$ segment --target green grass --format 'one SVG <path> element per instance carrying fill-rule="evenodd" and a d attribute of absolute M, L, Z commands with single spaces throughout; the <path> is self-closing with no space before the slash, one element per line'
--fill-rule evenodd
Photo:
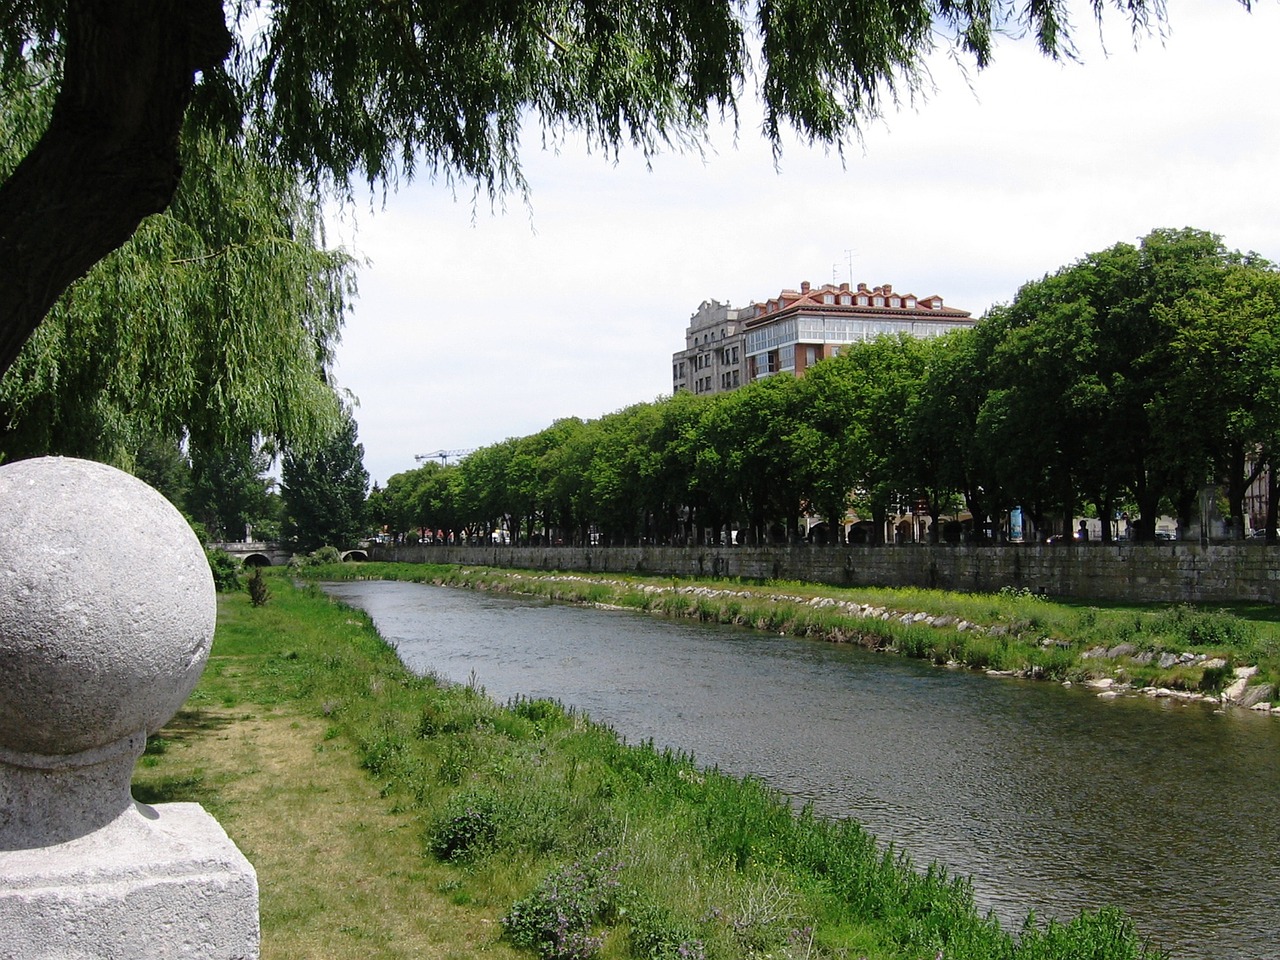
<path fill-rule="evenodd" d="M 1068 924 L 1033 924 L 1017 938 L 975 908 L 969 884 L 937 866 L 919 869 L 904 856 L 882 847 L 857 824 L 794 811 L 782 797 L 756 779 L 737 779 L 697 767 L 688 756 L 648 744 L 626 745 L 611 731 L 553 702 L 520 700 L 500 707 L 477 689 L 411 675 L 360 614 L 277 576 L 269 605 L 253 609 L 246 595 L 224 595 L 213 659 L 189 710 L 252 719 L 251 736 L 232 718 L 224 728 L 167 730 L 138 773 L 139 791 L 199 800 L 205 790 L 216 797 L 242 847 L 271 849 L 257 833 L 311 813 L 315 789 L 290 788 L 290 777 L 314 776 L 313 765 L 345 761 L 363 771 L 366 793 L 324 777 L 331 815 L 301 822 L 332 830 L 331 817 L 344 816 L 340 840 L 367 842 L 394 831 L 393 848 L 360 868 L 311 865 L 284 844 L 264 869 L 264 939 L 275 956 L 337 956 L 335 942 L 371 957 L 389 955 L 394 938 L 367 919 L 349 918 L 321 937 L 313 931 L 351 903 L 351 888 L 376 889 L 388 928 L 430 909 L 458 925 L 453 936 L 479 950 L 565 958 L 865 958 L 869 960 L 1043 960 L 1085 957 L 1125 960 L 1147 956 L 1127 920 L 1112 911 L 1085 914 Z M 253 749 L 238 779 L 209 760 L 197 770 L 183 768 L 183 745 L 199 737 L 214 760 L 233 745 L 294 728 L 310 735 L 312 754 L 274 765 Z M 254 821 L 240 791 L 256 785 L 276 803 L 275 816 Z M 798 624 L 804 606 L 787 604 L 776 613 L 782 623 Z M 367 826 L 389 817 L 392 825 L 368 833 Z M 548 590 L 573 593 L 579 588 L 547 583 Z"/>

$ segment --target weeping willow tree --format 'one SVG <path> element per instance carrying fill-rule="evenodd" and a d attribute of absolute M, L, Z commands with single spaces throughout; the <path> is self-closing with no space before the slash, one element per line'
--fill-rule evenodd
<path fill-rule="evenodd" d="M 37 61 L 48 65 L 57 90 L 48 122 L 0 187 L 0 373 L 7 369 L 66 287 L 127 240 L 147 217 L 168 208 L 189 159 L 201 149 L 186 119 L 192 106 L 209 128 L 342 193 L 360 180 L 389 187 L 416 173 L 469 180 L 492 195 L 523 186 L 518 159 L 522 127 L 534 127 L 553 140 L 573 130 L 607 153 L 631 143 L 646 151 L 701 141 L 711 114 L 734 116 L 741 97 L 758 95 L 764 106 L 764 134 L 777 146 L 786 127 L 810 141 L 842 145 L 888 105 L 928 86 L 927 57 L 940 46 L 951 46 L 981 68 L 987 65 L 1000 32 L 1026 32 L 1049 57 L 1072 56 L 1068 0 L 466 0 L 0 0 L 0 82 L 10 82 Z M 1138 31 L 1162 22 L 1164 0 L 1091 0 L 1097 19 L 1111 5 Z"/>
<path fill-rule="evenodd" d="M 167 211 L 147 217 L 129 240 L 97 264 L 58 300 L 0 383 L 0 452 L 9 458 L 40 453 L 86 456 L 131 467 L 137 450 L 156 439 L 183 439 L 191 448 L 212 452 L 256 435 L 277 446 L 314 447 L 340 426 L 341 405 L 328 375 L 353 282 L 353 263 L 345 253 L 324 249 L 320 209 L 313 194 L 290 168 L 266 163 L 247 142 L 231 140 L 192 123 L 182 141 L 183 178 Z M 39 129 L 53 104 L 51 79 L 33 71 L 22 84 L 10 84 L 0 125 L 5 153 L 0 161 L 8 171 L 19 161 L 26 138 Z"/>

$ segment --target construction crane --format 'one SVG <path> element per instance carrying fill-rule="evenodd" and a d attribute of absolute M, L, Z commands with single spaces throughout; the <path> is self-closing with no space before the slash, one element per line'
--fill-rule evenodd
<path fill-rule="evenodd" d="M 421 462 L 430 459 L 439 459 L 443 466 L 450 459 L 462 457 L 474 451 L 474 447 L 466 449 L 461 449 L 447 450 L 441 449 L 428 454 L 420 454 L 414 456 L 415 461 Z"/>

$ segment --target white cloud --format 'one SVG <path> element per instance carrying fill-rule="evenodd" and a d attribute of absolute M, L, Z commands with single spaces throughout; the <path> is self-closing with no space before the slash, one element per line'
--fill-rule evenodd
<path fill-rule="evenodd" d="M 339 353 L 338 379 L 361 399 L 357 414 L 368 467 L 375 480 L 414 466 L 414 454 L 478 446 L 537 431 L 562 416 L 594 417 L 670 391 L 670 354 L 681 347 L 687 318 L 706 297 L 744 304 L 808 280 L 886 283 L 922 295 L 936 294 L 976 315 L 1013 297 L 1020 284 L 1119 241 L 1133 241 L 1156 227 L 1194 226 L 1220 233 L 1228 245 L 1280 260 L 1280 224 L 1272 172 L 1280 155 L 1280 9 L 1258 3 L 1250 14 L 1228 0 L 1190 0 L 1170 4 L 1170 37 L 1144 39 L 1135 52 L 1123 24 L 1110 22 L 1105 56 L 1085 15 L 1078 18 L 1082 64 L 1049 62 L 1024 42 L 1003 42 L 992 66 L 969 83 L 942 57 L 933 68 L 937 89 L 926 99 L 874 125 L 844 158 L 788 143 L 778 171 L 753 119 L 744 115 L 736 149 L 730 132 L 720 131 L 707 155 L 659 155 L 649 171 L 641 157 L 626 154 L 615 164 L 567 145 L 554 155 L 532 147 L 525 157 L 533 211 L 514 198 L 498 216 L 425 181 L 403 189 L 376 215 L 362 217 L 351 246 L 372 262 L 360 275 L 361 292 Z"/>

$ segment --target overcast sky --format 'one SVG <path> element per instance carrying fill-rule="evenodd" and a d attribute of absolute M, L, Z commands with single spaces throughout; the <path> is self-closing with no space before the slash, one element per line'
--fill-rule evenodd
<path fill-rule="evenodd" d="M 626 153 L 617 164 L 573 147 L 546 154 L 532 135 L 522 157 L 532 194 L 528 208 L 515 196 L 496 214 L 425 180 L 402 189 L 380 210 L 334 228 L 334 237 L 369 263 L 359 273 L 360 292 L 338 352 L 338 383 L 355 394 L 366 467 L 376 482 L 416 466 L 414 455 L 477 447 L 536 432 L 564 416 L 590 419 L 671 392 L 671 353 L 683 348 L 688 317 L 709 297 L 740 306 L 809 282 L 891 283 L 898 292 L 933 295 L 976 315 L 1013 298 L 1021 284 L 1120 241 L 1133 242 L 1154 228 L 1191 226 L 1219 233 L 1229 247 L 1280 259 L 1280 6 L 1265 0 L 1247 14 L 1232 0 L 1168 0 L 1167 36 L 1142 39 L 1135 51 L 1124 23 L 1109 20 L 1103 49 L 1086 11 L 1076 23 L 1083 64 L 1054 64 L 1023 41 L 1002 40 L 991 68 L 968 79 L 945 57 L 933 64 L 934 92 L 874 125 L 844 157 L 788 143 L 778 168 L 747 110 L 736 142 L 723 130 L 706 156 L 661 155 L 647 169 L 642 157 Z"/>

